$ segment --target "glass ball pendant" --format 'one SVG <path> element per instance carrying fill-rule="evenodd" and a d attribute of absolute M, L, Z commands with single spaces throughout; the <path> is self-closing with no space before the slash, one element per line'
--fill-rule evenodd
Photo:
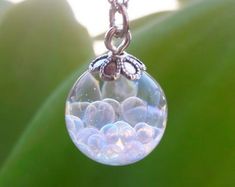
<path fill-rule="evenodd" d="M 66 106 L 66 123 L 69 134 L 73 142 L 80 151 L 93 160 L 106 165 L 126 165 L 134 163 L 146 157 L 159 143 L 163 135 L 166 126 L 167 114 L 167 105 L 165 96 L 163 91 L 159 85 L 150 75 L 143 71 L 145 67 L 143 63 L 129 54 L 125 54 L 118 56 L 114 59 L 112 55 L 104 55 L 94 60 L 91 64 L 89 70 L 84 73 L 77 81 L 71 90 L 67 99 Z"/>

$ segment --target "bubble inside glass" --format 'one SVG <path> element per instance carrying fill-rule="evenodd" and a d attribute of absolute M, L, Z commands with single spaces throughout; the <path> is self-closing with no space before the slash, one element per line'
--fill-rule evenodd
<path fill-rule="evenodd" d="M 112 165 L 127 165 L 139 161 L 145 157 L 157 146 L 163 135 L 166 126 L 167 114 L 167 108 L 165 96 L 161 88 L 157 82 L 146 73 L 144 72 L 139 80 L 132 81 L 126 78 L 122 75 L 118 80 L 112 81 L 104 81 L 100 78 L 98 73 L 91 73 L 87 71 L 79 78 L 71 90 L 66 103 L 66 123 L 69 134 L 73 142 L 80 151 L 93 160 L 103 164 Z"/>

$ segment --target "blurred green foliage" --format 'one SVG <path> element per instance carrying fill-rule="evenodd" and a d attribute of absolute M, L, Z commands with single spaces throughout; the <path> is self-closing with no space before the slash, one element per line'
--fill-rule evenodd
<path fill-rule="evenodd" d="M 0 110 L 0 122 L 1 126 L 0 135 L 0 144 L 0 164 L 9 153 L 14 143 L 19 137 L 23 130 L 44 101 L 57 86 L 62 81 L 93 54 L 92 44 L 90 39 L 86 30 L 79 25 L 74 18 L 69 5 L 63 0 L 29 0 L 11 8 L 4 17 L 0 26 L 0 76 L 1 74 L 0 85 L 1 94 L 0 101 L 1 105 Z"/>
<path fill-rule="evenodd" d="M 34 20 L 26 25 L 41 24 L 22 38 L 22 33 L 9 35 L 8 40 L 16 39 L 22 41 L 34 41 L 37 37 L 32 33 L 48 28 L 52 34 L 40 35 L 34 45 L 40 45 L 44 47 L 51 43 L 49 39 L 59 30 L 64 34 L 59 36 L 64 43 L 57 43 L 49 48 L 53 53 L 40 53 L 41 48 L 27 47 L 20 57 L 16 57 L 3 66 L 2 56 L 9 53 L 9 60 L 17 54 L 16 49 L 24 49 L 24 45 L 9 48 L 6 41 L 0 38 L 0 55 L 2 83 L 4 85 L 1 89 L 1 111 L 8 111 L 12 110 L 18 114 L 9 112 L 4 114 L 5 122 L 1 124 L 1 129 L 10 128 L 4 123 L 13 124 L 25 124 L 34 112 L 34 116 L 1 169 L 0 178 L 0 187 L 14 186 L 19 187 L 31 186 L 35 187 L 68 186 L 161 186 L 174 187 L 178 186 L 231 187 L 235 186 L 235 121 L 234 117 L 235 111 L 234 105 L 235 101 L 235 34 L 235 0 L 205 0 L 186 6 L 182 9 L 163 18 L 149 21 L 136 29 L 133 34 L 133 41 L 129 51 L 144 61 L 150 72 L 161 84 L 165 91 L 169 106 L 169 118 L 167 130 L 161 143 L 153 153 L 141 162 L 133 165 L 122 167 L 109 167 L 98 164 L 83 156 L 72 144 L 67 134 L 64 122 L 64 101 L 71 86 L 84 69 L 80 64 L 87 61 L 91 54 L 91 47 L 83 40 L 74 40 L 76 34 L 85 39 L 86 33 L 80 34 L 81 30 L 73 30 L 74 36 L 70 33 L 75 24 L 65 25 L 60 22 L 54 23 L 54 15 L 46 16 L 53 20 L 50 24 L 45 21 Z M 36 109 L 45 98 L 59 82 L 59 78 L 54 82 L 54 86 L 48 87 L 44 84 L 68 66 L 69 59 L 79 66 L 76 73 L 72 74 L 54 92 L 47 100 L 39 111 L 35 113 Z M 33 68 L 38 62 L 33 58 L 26 62 L 23 70 L 29 72 L 28 78 L 24 79 L 17 77 L 22 67 L 18 65 L 27 56 L 34 53 L 41 54 L 41 58 L 45 59 L 40 66 L 49 75 L 39 74 Z M 18 16 L 13 19 L 12 27 L 0 26 L 0 33 L 20 28 L 14 21 Z M 49 5 L 51 13 L 57 6 L 66 7 L 62 0 L 53 0 L 53 10 Z M 8 141 L 8 136 L 16 130 L 12 127 L 12 131 L 6 131 L 5 137 L 1 137 L 2 142 Z M 65 16 L 64 24 L 70 19 L 66 12 L 60 12 L 60 20 Z M 76 51 L 83 51 L 84 56 L 67 53 L 70 49 Z M 20 88 L 25 89 L 24 102 L 19 99 Z M 31 109 L 21 104 L 30 102 L 34 104 Z M 62 80 L 70 73 L 68 69 L 60 78 Z M 12 86 L 7 86 L 8 79 L 12 80 Z M 48 67 L 53 65 L 58 70 L 54 71 Z M 16 13 L 21 5 L 11 12 Z M 34 97 L 39 97 L 38 101 L 34 103 Z M 28 119 L 21 117 L 29 113 Z M 32 0 L 32 5 L 40 0 Z M 39 95 L 46 90 L 47 94 Z M 72 40 L 72 44 L 64 42 Z M 62 32 L 59 28 L 67 29 Z M 54 57 L 60 54 L 60 58 Z M 33 89 L 27 89 L 33 85 Z M 68 59 L 63 56 L 69 55 Z M 38 8 L 31 10 L 35 12 Z M 70 72 L 75 67 L 71 67 Z M 35 85 L 35 81 L 40 83 Z M 7 119 L 12 120 L 8 123 Z M 26 85 L 27 81 L 30 86 Z"/>

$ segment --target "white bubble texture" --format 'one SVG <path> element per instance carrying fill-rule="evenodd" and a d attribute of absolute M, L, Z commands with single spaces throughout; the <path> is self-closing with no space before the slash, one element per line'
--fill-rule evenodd
<path fill-rule="evenodd" d="M 126 165 L 134 163 L 146 157 L 159 143 L 163 135 L 166 126 L 167 114 L 167 105 L 164 93 L 158 83 L 151 77 L 147 73 L 143 73 L 139 80 L 131 81 L 122 76 L 117 81 L 105 81 L 101 80 L 98 74 L 93 74 L 86 72 L 80 77 L 71 90 L 66 103 L 66 125 L 70 136 L 73 142 L 81 152 L 93 160 L 106 165 Z"/>

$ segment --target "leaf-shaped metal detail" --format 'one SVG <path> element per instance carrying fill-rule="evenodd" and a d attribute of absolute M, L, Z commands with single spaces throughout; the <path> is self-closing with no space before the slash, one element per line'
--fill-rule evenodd
<path fill-rule="evenodd" d="M 111 81 L 109 80 L 115 80 L 119 78 L 120 77 L 121 69 L 121 63 L 120 59 L 115 59 L 114 61 L 114 59 L 110 57 L 105 61 L 106 62 L 102 64 L 100 68 L 100 74 L 101 78 L 102 78 L 105 80 Z"/>
<path fill-rule="evenodd" d="M 134 56 L 129 54 L 128 53 L 128 57 L 130 61 L 135 62 L 135 64 L 137 64 L 142 71 L 146 71 L 146 67 L 144 63 Z"/>
<path fill-rule="evenodd" d="M 121 54 L 123 55 L 117 55 L 113 56 L 112 54 L 106 54 L 99 57 L 92 61 L 89 67 L 90 72 L 99 71 L 100 73 L 100 77 L 105 80 L 109 81 L 118 79 L 120 76 L 120 74 L 122 74 L 127 78 L 131 80 L 135 80 L 140 78 L 141 76 L 142 71 L 145 71 L 146 69 L 145 65 L 138 59 L 135 57 L 126 53 Z"/>
<path fill-rule="evenodd" d="M 133 60 L 128 57 L 127 57 L 123 59 L 122 64 L 122 74 L 128 78 L 128 79 L 133 80 L 139 79 L 141 76 L 141 71 L 140 67 L 139 67 L 137 62 Z"/>
<path fill-rule="evenodd" d="M 89 71 L 92 71 L 90 72 L 95 71 L 99 71 L 102 64 L 103 64 L 107 61 L 108 55 L 109 54 L 106 54 L 98 57 L 90 63 L 89 67 Z"/>

